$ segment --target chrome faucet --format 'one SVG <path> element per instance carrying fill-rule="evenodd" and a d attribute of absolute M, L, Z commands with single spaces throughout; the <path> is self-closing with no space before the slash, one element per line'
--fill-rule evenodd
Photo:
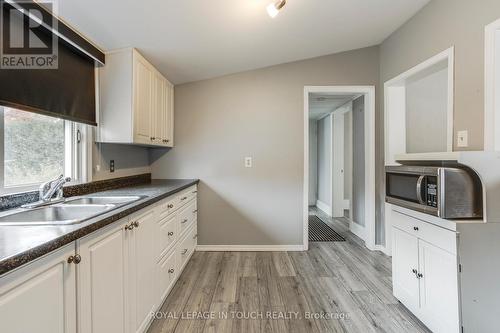
<path fill-rule="evenodd" d="M 71 177 L 65 177 L 62 174 L 55 179 L 44 183 L 40 185 L 39 190 L 39 201 L 23 205 L 22 208 L 34 208 L 60 202 L 64 200 L 63 196 L 63 192 L 62 188 L 65 183 L 71 181 Z M 52 197 L 57 191 L 57 196 L 53 199 Z"/>
<path fill-rule="evenodd" d="M 42 184 L 39 189 L 39 200 L 45 202 L 49 202 L 57 191 L 57 195 L 56 199 L 61 199 L 63 196 L 62 188 L 65 183 L 71 181 L 70 177 L 66 177 L 62 174 L 55 179 Z"/>

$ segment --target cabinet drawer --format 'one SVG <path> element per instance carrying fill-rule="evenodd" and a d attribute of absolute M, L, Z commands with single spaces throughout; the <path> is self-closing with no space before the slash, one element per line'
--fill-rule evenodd
<path fill-rule="evenodd" d="M 173 214 L 159 221 L 157 229 L 157 252 L 158 258 L 162 258 L 178 238 L 179 234 L 178 229 L 178 214 Z"/>
<path fill-rule="evenodd" d="M 157 265 L 157 273 L 158 289 L 159 287 L 158 294 L 160 298 L 158 304 L 162 304 L 176 280 L 179 273 L 178 266 L 176 262 L 177 258 L 175 249 L 163 257 Z"/>
<path fill-rule="evenodd" d="M 187 233 L 185 237 L 180 242 L 177 247 L 178 263 L 180 269 L 178 270 L 181 271 L 187 262 L 194 251 L 197 243 L 197 228 L 195 224 Z"/>
<path fill-rule="evenodd" d="M 176 210 L 180 207 L 179 197 L 175 196 L 166 199 L 159 204 L 157 209 L 158 209 L 159 214 L 158 212 L 159 219 L 163 219 Z"/>
<path fill-rule="evenodd" d="M 423 240 L 447 251 L 453 254 L 457 254 L 457 233 L 453 231 L 442 228 L 429 223 L 392 210 L 392 216 L 391 221 L 393 226 L 398 228 Z"/>
<path fill-rule="evenodd" d="M 197 204 L 196 200 L 193 200 L 184 208 L 179 212 L 179 232 L 181 235 L 195 223 L 197 218 Z"/>
<path fill-rule="evenodd" d="M 195 185 L 185 190 L 178 195 L 178 199 L 180 203 L 181 207 L 182 206 L 186 204 L 197 197 L 197 186 Z"/>

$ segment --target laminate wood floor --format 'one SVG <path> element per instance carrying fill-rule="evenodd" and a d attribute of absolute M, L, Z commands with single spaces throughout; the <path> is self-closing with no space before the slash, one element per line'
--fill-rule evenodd
<path fill-rule="evenodd" d="M 326 242 L 310 243 L 310 250 L 306 252 L 195 252 L 149 329 L 148 333 L 185 332 L 212 332 L 216 333 L 235 332 L 357 332 L 361 333 L 376 332 L 430 332 L 413 315 L 392 296 L 390 258 L 381 253 L 367 250 L 360 239 L 348 231 L 345 221 L 321 217 L 345 238 L 347 242 Z"/>

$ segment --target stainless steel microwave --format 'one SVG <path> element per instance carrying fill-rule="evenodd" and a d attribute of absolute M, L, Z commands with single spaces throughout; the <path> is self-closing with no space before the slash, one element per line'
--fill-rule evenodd
<path fill-rule="evenodd" d="M 386 202 L 447 219 L 474 219 L 482 217 L 482 190 L 479 178 L 470 170 L 454 167 L 410 166 L 405 165 L 401 166 L 386 166 Z"/>

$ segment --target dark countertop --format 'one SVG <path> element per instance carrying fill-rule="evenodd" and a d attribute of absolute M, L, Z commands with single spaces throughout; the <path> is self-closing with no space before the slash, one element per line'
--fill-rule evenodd
<path fill-rule="evenodd" d="M 81 223 L 72 225 L 40 226 L 0 226 L 0 275 L 15 269 L 31 261 L 57 249 L 137 211 L 199 182 L 195 179 L 189 180 L 173 179 L 171 180 L 151 180 L 151 183 L 94 193 L 90 194 L 94 196 L 107 195 L 142 195 L 147 197 Z"/>

